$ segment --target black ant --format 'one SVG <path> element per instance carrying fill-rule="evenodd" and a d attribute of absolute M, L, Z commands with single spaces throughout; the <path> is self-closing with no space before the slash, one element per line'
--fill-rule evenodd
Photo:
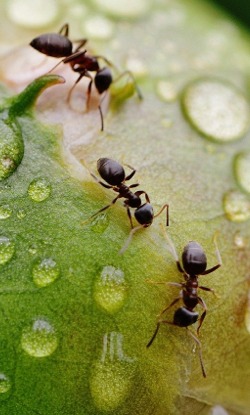
<path fill-rule="evenodd" d="M 33 39 L 30 44 L 33 48 L 46 55 L 51 57 L 60 58 L 67 57 L 78 51 L 87 43 L 87 39 L 82 39 L 76 42 L 80 44 L 73 52 L 73 45 L 68 36 L 69 32 L 69 24 L 64 24 L 58 33 L 46 33 L 39 36 Z"/>
<path fill-rule="evenodd" d="M 55 66 L 51 70 L 51 71 L 55 69 L 60 63 L 69 64 L 74 72 L 79 73 L 79 76 L 73 86 L 70 90 L 68 96 L 68 101 L 70 100 L 73 90 L 79 81 L 84 77 L 86 77 L 90 79 L 87 90 L 87 101 L 86 106 L 88 111 L 91 94 L 93 82 L 99 94 L 100 95 L 107 91 L 112 83 L 116 82 L 124 76 L 128 75 L 131 79 L 137 92 L 138 98 L 142 100 L 142 95 L 137 85 L 133 75 L 129 70 L 125 71 L 121 74 L 113 81 L 112 73 L 109 67 L 115 67 L 108 59 L 103 56 L 99 55 L 93 55 L 87 54 L 86 50 L 83 51 L 77 51 L 69 56 L 67 56 L 63 59 Z M 101 104 L 99 104 L 98 107 L 101 119 L 101 131 L 105 130 L 104 129 L 103 112 L 102 114 Z M 100 67 L 99 60 L 103 60 L 108 66 Z M 89 72 L 95 72 L 94 78 Z"/>
<path fill-rule="evenodd" d="M 163 309 L 159 316 L 160 317 L 164 314 L 174 305 L 182 299 L 184 306 L 177 309 L 174 314 L 173 321 L 169 321 L 164 319 L 159 319 L 157 323 L 156 329 L 151 339 L 147 345 L 147 348 L 151 346 L 157 334 L 161 324 L 168 324 L 180 327 L 187 327 L 198 321 L 197 335 L 199 335 L 199 331 L 206 315 L 207 311 L 207 307 L 203 299 L 198 294 L 198 289 L 209 291 L 215 294 L 213 289 L 199 285 L 198 281 L 198 277 L 212 273 L 222 265 L 221 257 L 215 240 L 216 255 L 218 260 L 218 264 L 208 269 L 207 269 L 207 259 L 204 251 L 200 244 L 194 241 L 189 242 L 184 248 L 182 255 L 182 267 L 180 263 L 174 246 L 168 237 L 172 254 L 176 261 L 177 268 L 184 278 L 185 282 L 178 283 L 172 282 L 152 282 L 156 284 L 166 284 L 182 288 L 181 289 L 179 296 L 172 301 L 170 305 Z M 199 357 L 203 376 L 206 377 L 206 374 L 202 358 L 201 348 L 201 344 L 197 337 L 192 332 L 188 331 L 188 332 L 199 347 Z M 193 309 L 199 304 L 204 310 L 199 319 L 199 313 Z"/>
<path fill-rule="evenodd" d="M 130 166 L 126 165 L 133 171 L 126 176 L 124 169 L 117 161 L 107 158 L 100 158 L 97 162 L 97 169 L 100 175 L 107 183 L 100 181 L 95 175 L 91 173 L 92 177 L 100 184 L 107 189 L 112 189 L 119 194 L 113 199 L 111 203 L 105 206 L 99 210 L 88 219 L 90 219 L 114 205 L 119 198 L 124 198 L 124 205 L 126 208 L 131 227 L 130 235 L 127 241 L 119 253 L 123 253 L 126 249 L 134 233 L 139 229 L 149 227 L 152 223 L 154 218 L 161 214 L 164 209 L 166 209 L 166 224 L 168 227 L 169 223 L 168 204 L 165 204 L 155 216 L 153 210 L 149 197 L 145 191 L 137 191 L 133 193 L 131 189 L 139 186 L 139 183 L 132 184 L 128 187 L 125 182 L 131 179 L 137 171 Z M 134 215 L 140 226 L 134 227 L 133 225 L 130 207 L 135 209 Z M 141 196 L 144 195 L 146 202 L 142 203 Z"/>

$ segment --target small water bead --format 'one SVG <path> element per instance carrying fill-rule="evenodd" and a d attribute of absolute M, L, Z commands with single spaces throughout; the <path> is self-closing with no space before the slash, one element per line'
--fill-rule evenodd
<path fill-rule="evenodd" d="M 47 320 L 39 318 L 32 322 L 32 324 L 28 326 L 23 330 L 21 338 L 21 345 L 23 350 L 31 356 L 36 357 L 43 357 L 50 356 L 56 349 L 58 345 L 58 339 L 55 330 Z"/>
<path fill-rule="evenodd" d="M 5 374 L 1 373 L 0 374 L 0 394 L 2 394 L 6 393 L 10 390 L 11 386 L 11 383 L 9 379 Z"/>
<path fill-rule="evenodd" d="M 202 134 L 219 142 L 228 142 L 240 138 L 245 134 L 249 127 L 250 112 L 249 111 L 249 105 L 243 94 L 232 85 L 215 79 L 207 79 L 205 78 L 194 81 L 185 88 L 183 96 L 183 107 L 184 111 L 192 125 Z"/>
<path fill-rule="evenodd" d="M 9 238 L 4 236 L 0 236 L 0 265 L 6 264 L 12 258 L 15 251 L 15 246 L 14 242 L 9 239 Z"/>
<path fill-rule="evenodd" d="M 6 3 L 6 9 L 8 16 L 13 23 L 29 28 L 37 28 L 49 25 L 55 20 L 59 13 L 59 5 L 57 0 L 9 0 Z"/>
<path fill-rule="evenodd" d="M 23 209 L 19 209 L 17 212 L 17 218 L 19 219 L 23 219 L 25 218 L 27 214 L 25 210 Z"/>
<path fill-rule="evenodd" d="M 0 220 L 2 220 L 6 219 L 10 217 L 12 213 L 12 209 L 7 205 L 0 205 Z"/>
<path fill-rule="evenodd" d="M 60 273 L 60 269 L 57 263 L 51 258 L 45 258 L 35 264 L 32 270 L 32 274 L 34 283 L 39 287 L 44 287 L 52 283 L 59 277 Z"/>
<path fill-rule="evenodd" d="M 234 190 L 227 192 L 224 196 L 223 201 L 223 205 L 226 217 L 230 220 L 234 222 L 242 222 L 247 221 L 250 217 L 250 198 L 246 195 L 241 192 L 236 190 Z"/>
<path fill-rule="evenodd" d="M 96 279 L 94 287 L 94 298 L 97 304 L 107 312 L 110 313 L 115 313 L 123 306 L 127 296 L 127 286 L 125 280 L 123 271 L 112 266 L 105 266 L 102 271 L 100 276 Z"/>
<path fill-rule="evenodd" d="M 234 163 L 236 179 L 242 189 L 248 193 L 250 193 L 250 152 L 243 152 L 236 155 Z"/>
<path fill-rule="evenodd" d="M 41 202 L 45 200 L 50 196 L 51 192 L 51 186 L 47 180 L 42 178 L 37 178 L 39 179 L 34 179 L 30 184 L 28 188 L 28 193 L 31 199 L 36 202 Z"/>

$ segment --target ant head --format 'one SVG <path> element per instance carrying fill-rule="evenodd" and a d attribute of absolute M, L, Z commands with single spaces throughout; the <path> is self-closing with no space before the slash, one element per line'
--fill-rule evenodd
<path fill-rule="evenodd" d="M 203 249 L 200 244 L 194 241 L 190 241 L 184 248 L 182 255 L 182 261 L 185 272 L 190 275 L 199 275 L 203 273 L 206 269 L 207 265 L 207 259 Z"/>
<path fill-rule="evenodd" d="M 72 54 L 72 43 L 67 37 L 60 34 L 54 33 L 46 33 L 35 38 L 29 43 L 33 48 L 46 55 L 52 57 L 61 58 Z"/>
<path fill-rule="evenodd" d="M 150 226 L 152 224 L 154 216 L 153 208 L 151 204 L 149 203 L 144 203 L 144 204 L 140 206 L 135 210 L 134 215 L 137 221 L 142 225 Z"/>
<path fill-rule="evenodd" d="M 112 82 L 112 76 L 111 72 L 109 68 L 105 67 L 105 68 L 99 70 L 96 74 L 94 81 L 97 91 L 98 89 L 99 94 L 101 94 L 108 89 Z"/>
<path fill-rule="evenodd" d="M 199 314 L 198 312 L 188 310 L 186 307 L 181 307 L 175 311 L 174 316 L 174 324 L 180 327 L 187 327 L 193 324 L 198 320 Z"/>
<path fill-rule="evenodd" d="M 107 158 L 100 158 L 97 162 L 97 169 L 101 177 L 108 183 L 113 186 L 115 186 L 119 185 L 124 181 L 125 177 L 125 172 L 123 168 L 119 163 L 114 160 Z"/>

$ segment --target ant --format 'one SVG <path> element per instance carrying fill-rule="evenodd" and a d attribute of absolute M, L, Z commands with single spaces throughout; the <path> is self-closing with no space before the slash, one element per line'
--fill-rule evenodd
<path fill-rule="evenodd" d="M 79 76 L 73 86 L 69 91 L 67 100 L 70 101 L 73 90 L 80 80 L 84 77 L 86 77 L 90 79 L 87 90 L 87 101 L 86 106 L 88 111 L 91 96 L 93 81 L 100 96 L 105 92 L 107 92 L 111 84 L 118 81 L 122 76 L 128 75 L 131 79 L 133 83 L 139 99 L 142 100 L 142 95 L 137 85 L 133 75 L 129 70 L 125 71 L 121 74 L 114 80 L 113 79 L 111 71 L 109 67 L 115 67 L 108 59 L 103 56 L 99 55 L 93 55 L 87 54 L 87 50 L 79 51 L 79 47 L 74 53 L 69 56 L 67 56 L 63 59 L 55 66 L 51 70 L 51 71 L 55 69 L 58 65 L 62 63 L 66 64 L 70 64 L 72 70 L 80 75 Z M 103 115 L 100 102 L 98 106 L 99 111 L 101 120 L 101 131 L 105 130 L 104 129 L 104 124 Z M 101 67 L 98 60 L 103 60 L 107 66 Z M 95 72 L 94 78 L 89 72 Z M 104 96 L 101 101 L 103 100 L 105 96 Z"/>
<path fill-rule="evenodd" d="M 68 36 L 69 34 L 69 24 L 64 24 L 58 33 L 46 33 L 39 36 L 33 39 L 30 44 L 33 48 L 46 55 L 51 57 L 60 58 L 67 57 L 75 53 L 81 49 L 86 43 L 88 39 L 82 39 L 76 42 L 80 43 L 77 48 L 73 52 L 73 45 Z"/>
<path fill-rule="evenodd" d="M 152 205 L 151 205 L 149 197 L 145 191 L 137 191 L 133 193 L 131 189 L 139 186 L 139 183 L 132 184 L 128 187 L 125 182 L 131 179 L 137 171 L 130 166 L 126 165 L 133 171 L 126 176 L 124 169 L 118 162 L 109 158 L 100 158 L 97 162 L 97 169 L 100 175 L 107 183 L 100 181 L 92 172 L 91 175 L 99 184 L 108 189 L 112 189 L 119 194 L 110 203 L 99 210 L 88 219 L 90 219 L 114 205 L 119 198 L 124 198 L 124 205 L 126 208 L 131 227 L 131 231 L 127 241 L 120 252 L 122 254 L 126 249 L 134 233 L 140 229 L 149 227 L 152 223 L 154 218 L 160 215 L 165 208 L 166 210 L 166 226 L 169 226 L 169 221 L 168 204 L 163 205 L 159 212 L 155 216 L 154 214 Z M 135 227 L 133 225 L 132 218 L 130 208 L 135 209 L 134 216 L 140 226 Z M 141 196 L 144 195 L 146 202 L 142 203 Z"/>
<path fill-rule="evenodd" d="M 215 294 L 214 290 L 210 288 L 202 286 L 199 286 L 198 277 L 212 273 L 222 265 L 220 253 L 214 237 L 214 241 L 218 263 L 214 266 L 208 269 L 207 268 L 207 260 L 206 255 L 201 245 L 194 241 L 190 241 L 184 248 L 182 255 L 182 265 L 181 265 L 173 243 L 166 234 L 170 246 L 171 252 L 175 259 L 178 271 L 183 275 L 185 282 L 178 283 L 172 282 L 152 282 L 156 284 L 166 284 L 182 288 L 178 297 L 173 300 L 167 307 L 163 309 L 159 316 L 160 317 L 167 312 L 170 308 L 181 300 L 183 301 L 184 306 L 177 309 L 174 314 L 173 321 L 169 321 L 161 318 L 157 321 L 156 329 L 151 339 L 148 343 L 146 347 L 150 347 L 154 340 L 157 334 L 161 324 L 168 324 L 180 327 L 185 327 L 190 335 L 199 347 L 199 357 L 203 376 L 206 377 L 206 374 L 202 358 L 201 348 L 201 344 L 197 337 L 193 333 L 188 330 L 188 327 L 198 321 L 197 335 L 199 335 L 199 331 L 207 313 L 207 307 L 203 299 L 198 294 L 198 289 L 209 291 Z M 199 304 L 204 310 L 199 319 L 199 313 L 193 309 Z"/>

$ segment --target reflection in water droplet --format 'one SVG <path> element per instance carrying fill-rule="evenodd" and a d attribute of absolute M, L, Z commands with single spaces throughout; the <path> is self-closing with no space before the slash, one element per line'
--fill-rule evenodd
<path fill-rule="evenodd" d="M 25 27 L 37 28 L 51 24 L 57 16 L 59 11 L 58 4 L 56 0 L 18 0 L 9 0 L 6 3 L 8 17 L 12 22 Z"/>
<path fill-rule="evenodd" d="M 23 330 L 21 340 L 21 345 L 24 351 L 27 352 L 30 356 L 37 357 L 45 357 L 51 355 L 56 349 L 58 345 L 58 340 L 54 329 L 49 322 L 41 318 L 37 318 L 39 319 L 34 320 L 32 324 L 28 326 Z"/>
<path fill-rule="evenodd" d="M 106 212 L 99 214 L 91 220 L 91 229 L 96 233 L 103 233 L 109 225 L 110 221 L 109 216 Z"/>
<path fill-rule="evenodd" d="M 191 83 L 185 90 L 183 96 L 183 108 L 188 118 L 195 128 L 203 135 L 221 142 L 228 142 L 240 138 L 245 134 L 249 127 L 249 106 L 244 96 L 232 85 L 217 80 L 209 79 L 201 79 Z"/>
<path fill-rule="evenodd" d="M 223 200 L 223 204 L 226 217 L 230 220 L 234 222 L 243 222 L 249 219 L 250 217 L 250 198 L 249 198 L 244 194 L 240 192 L 235 190 L 236 191 L 230 191 L 225 194 Z"/>
<path fill-rule="evenodd" d="M 10 217 L 12 213 L 12 209 L 7 205 L 1 205 L 0 208 L 0 220 L 2 220 L 6 219 Z"/>
<path fill-rule="evenodd" d="M 176 100 L 177 96 L 177 91 L 173 83 L 169 81 L 161 80 L 162 81 L 158 81 L 156 87 L 156 91 L 158 95 L 161 99 L 162 100 L 166 102 L 172 102 Z"/>
<path fill-rule="evenodd" d="M 46 258 L 34 265 L 32 272 L 33 279 L 35 284 L 39 287 L 44 287 L 50 284 L 56 280 L 59 277 L 60 271 L 59 267 L 55 261 L 51 258 Z"/>
<path fill-rule="evenodd" d="M 242 152 L 235 157 L 234 165 L 235 167 L 235 173 L 236 179 L 243 190 L 249 193 L 250 193 L 250 152 Z"/>
<path fill-rule="evenodd" d="M 245 317 L 245 322 L 246 328 L 249 334 L 250 332 L 250 290 L 248 290 L 248 295 L 246 308 Z"/>
<path fill-rule="evenodd" d="M 36 179 L 34 179 L 30 184 L 28 188 L 28 193 L 30 197 L 33 201 L 40 202 L 44 201 L 45 200 L 50 196 L 51 192 L 51 186 L 46 179 L 40 178 Z"/>
<path fill-rule="evenodd" d="M 90 390 L 95 406 L 102 411 L 108 411 L 115 410 L 126 398 L 133 384 L 133 378 L 135 366 L 134 364 L 135 360 L 127 357 L 122 348 L 123 337 L 121 333 L 112 332 L 104 335 L 103 349 L 101 361 L 96 361 L 92 366 L 90 378 Z"/>
<path fill-rule="evenodd" d="M 0 264 L 2 265 L 6 263 L 11 259 L 13 255 L 15 250 L 15 246 L 14 242 L 9 239 L 9 238 L 4 236 L 0 236 Z"/>
<path fill-rule="evenodd" d="M 3 394 L 9 391 L 11 387 L 11 383 L 7 376 L 5 374 L 1 373 L 0 374 L 0 394 Z"/>
<path fill-rule="evenodd" d="M 105 266 L 102 271 L 100 276 L 96 280 L 94 288 L 94 298 L 97 304 L 107 312 L 110 313 L 114 313 L 118 311 L 124 304 L 125 300 L 127 296 L 127 287 L 125 281 L 124 274 L 122 270 L 114 268 L 113 266 Z"/>
<path fill-rule="evenodd" d="M 227 411 L 221 406 L 219 405 L 214 406 L 212 407 L 209 415 L 229 415 Z"/>

